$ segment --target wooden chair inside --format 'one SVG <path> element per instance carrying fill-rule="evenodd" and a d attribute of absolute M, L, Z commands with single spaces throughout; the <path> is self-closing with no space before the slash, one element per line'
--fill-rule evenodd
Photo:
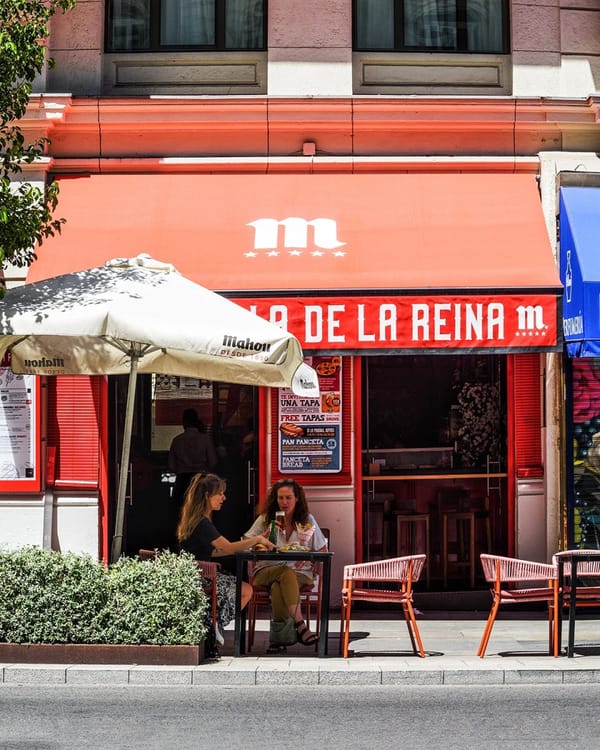
<path fill-rule="evenodd" d="M 373 555 L 381 557 L 389 556 L 392 543 L 391 532 L 392 534 L 392 512 L 395 506 L 396 499 L 394 492 L 375 492 L 368 506 L 368 521 L 369 547 Z"/>
<path fill-rule="evenodd" d="M 300 587 L 300 603 L 304 609 L 306 626 L 310 628 L 313 610 L 315 619 L 315 633 L 319 637 L 322 602 L 322 563 L 318 562 L 313 565 L 314 575 L 313 584 Z M 253 594 L 247 606 L 247 629 L 248 633 L 247 652 L 251 653 L 254 644 L 257 614 L 259 607 L 270 608 L 270 595 L 268 586 L 257 586 L 253 584 L 255 565 L 253 561 L 248 561 L 248 579 L 253 588 Z M 330 540 L 330 528 L 320 528 L 327 542 L 327 548 L 331 551 Z M 314 650 L 318 651 L 318 640 Z"/>
<path fill-rule="evenodd" d="M 467 499 L 467 490 L 462 487 L 449 487 L 440 489 L 437 494 L 437 508 L 441 535 L 440 539 L 442 576 L 443 587 L 448 588 L 449 567 L 453 567 L 457 570 L 466 569 L 468 572 L 470 588 L 474 588 L 475 582 L 475 548 L 476 516 L 474 510 L 469 509 Z"/>
<path fill-rule="evenodd" d="M 466 505 L 467 509 L 475 513 L 475 521 L 476 527 L 475 531 L 476 537 L 475 536 L 476 545 L 480 548 L 480 552 L 491 554 L 493 542 L 492 517 L 490 498 L 488 495 L 475 495 L 469 494 L 466 501 Z M 482 545 L 485 548 L 481 549 Z"/>
<path fill-rule="evenodd" d="M 480 557 L 486 582 L 491 583 L 492 604 L 477 653 L 480 658 L 484 657 L 498 611 L 501 605 L 539 602 L 546 603 L 548 607 L 549 635 L 549 653 L 558 656 L 558 618 L 554 616 L 558 606 L 558 584 L 556 566 L 549 564 L 481 553 Z"/>
<path fill-rule="evenodd" d="M 411 642 L 413 653 L 425 658 L 424 651 L 413 608 L 413 584 L 418 581 L 426 562 L 426 554 L 418 554 L 345 566 L 343 578 L 340 635 L 340 653 L 344 658 L 348 658 L 352 603 L 358 601 L 397 603 L 401 606 Z"/>
<path fill-rule="evenodd" d="M 429 560 L 430 550 L 430 513 L 417 511 L 415 498 L 401 501 L 401 506 L 392 512 L 395 520 L 396 534 L 396 556 L 401 556 L 407 554 L 415 554 L 419 552 L 424 552 Z M 425 566 L 426 584 L 428 589 L 430 584 L 430 575 L 429 566 Z M 421 549 L 417 549 L 419 541 L 423 543 Z"/>

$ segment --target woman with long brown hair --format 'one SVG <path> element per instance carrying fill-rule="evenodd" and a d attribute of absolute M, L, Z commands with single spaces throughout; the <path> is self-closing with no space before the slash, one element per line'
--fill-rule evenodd
<path fill-rule="evenodd" d="M 218 561 L 218 555 L 232 555 L 239 551 L 248 549 L 256 544 L 261 544 L 269 550 L 275 546 L 262 534 L 257 534 L 239 541 L 231 542 L 221 535 L 212 520 L 213 512 L 218 511 L 225 501 L 226 481 L 214 474 L 198 474 L 193 477 L 186 493 L 177 532 L 177 537 L 181 550 L 191 553 L 198 560 L 209 560 Z M 220 571 L 217 575 L 217 623 L 210 623 L 217 641 L 223 643 L 223 630 L 235 617 L 235 601 L 236 581 L 235 576 Z M 242 582 L 241 605 L 242 609 L 246 606 L 252 595 L 252 588 L 248 583 Z M 219 658 L 218 648 L 212 643 L 209 649 L 211 658 Z"/>
<path fill-rule="evenodd" d="M 267 534 L 272 520 L 276 520 L 277 511 L 285 513 L 280 527 L 286 538 L 288 544 L 295 542 L 307 546 L 316 551 L 327 551 L 327 542 L 314 517 L 309 511 L 304 489 L 293 479 L 285 479 L 277 482 L 271 487 L 265 503 L 265 509 L 246 534 L 247 539 L 254 539 L 256 534 Z M 318 640 L 316 634 L 312 633 L 305 622 L 300 603 L 300 587 L 313 583 L 313 571 L 311 563 L 307 561 L 291 561 L 284 563 L 276 561 L 264 561 L 256 564 L 253 582 L 256 586 L 269 586 L 274 622 L 283 622 L 293 617 L 297 642 L 307 646 L 314 646 Z M 272 642 L 268 649 L 269 654 L 285 652 L 285 647 Z"/>

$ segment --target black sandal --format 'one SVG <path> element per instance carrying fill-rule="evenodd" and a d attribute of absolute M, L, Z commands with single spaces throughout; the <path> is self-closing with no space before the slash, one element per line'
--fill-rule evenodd
<path fill-rule="evenodd" d="M 304 620 L 302 620 L 295 623 L 295 627 L 297 632 L 298 642 L 306 646 L 313 646 L 318 643 L 319 637 L 315 634 L 310 631 Z"/>

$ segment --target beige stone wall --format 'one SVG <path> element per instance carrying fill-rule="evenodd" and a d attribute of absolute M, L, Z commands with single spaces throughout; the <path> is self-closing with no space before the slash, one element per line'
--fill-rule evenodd
<path fill-rule="evenodd" d="M 56 61 L 55 68 L 47 73 L 46 91 L 54 93 L 64 92 L 76 95 L 99 94 L 101 89 L 101 80 L 104 25 L 104 0 L 79 0 L 74 9 L 65 14 L 59 13 L 52 19 L 49 53 Z"/>
<path fill-rule="evenodd" d="M 351 3 L 346 0 L 328 0 L 327 4 L 319 0 L 269 0 L 268 45 L 268 94 L 299 96 L 306 95 L 327 95 L 346 96 L 352 94 L 352 36 Z"/>
<path fill-rule="evenodd" d="M 79 0 L 75 9 L 52 20 L 49 53 L 56 59 L 56 68 L 37 82 L 37 90 L 85 95 L 201 94 L 222 96 L 227 95 L 267 94 L 289 96 L 347 96 L 352 94 L 419 95 L 492 95 L 584 97 L 600 90 L 600 0 L 512 0 L 511 7 L 512 55 L 502 56 L 425 54 L 404 55 L 352 53 L 352 24 L 350 0 L 302 0 L 270 0 L 268 24 L 269 50 L 265 53 L 205 53 L 104 55 L 104 0 Z"/>
<path fill-rule="evenodd" d="M 514 96 L 529 96 L 584 97 L 600 90 L 600 0 L 539 0 L 532 2 L 514 0 L 511 4 L 511 16 Z"/>

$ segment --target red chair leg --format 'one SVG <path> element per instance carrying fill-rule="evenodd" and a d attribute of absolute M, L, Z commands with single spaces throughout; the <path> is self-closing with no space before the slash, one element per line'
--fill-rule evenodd
<path fill-rule="evenodd" d="M 549 623 L 551 634 L 550 638 L 551 650 L 552 655 L 556 658 L 559 656 L 559 600 L 558 581 L 555 581 L 554 587 L 553 603 L 548 605 Z"/>
<path fill-rule="evenodd" d="M 493 604 L 488 617 L 479 647 L 477 654 L 479 657 L 483 658 L 485 654 L 495 620 L 500 604 L 500 599 L 496 598 Z"/>
<path fill-rule="evenodd" d="M 407 625 L 408 630 L 414 654 L 418 653 L 423 658 L 425 657 L 425 653 L 416 621 L 412 604 L 408 599 L 402 603 L 403 611 Z"/>
<path fill-rule="evenodd" d="M 350 622 L 351 616 L 351 601 L 348 597 L 346 601 L 342 600 L 340 640 L 340 646 L 343 657 L 348 659 Z"/>

